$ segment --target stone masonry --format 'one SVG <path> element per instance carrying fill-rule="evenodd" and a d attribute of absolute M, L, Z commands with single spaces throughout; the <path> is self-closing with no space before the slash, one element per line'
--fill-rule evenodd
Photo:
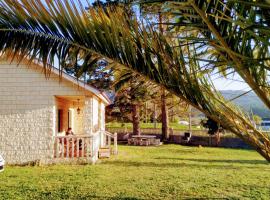
<path fill-rule="evenodd" d="M 56 106 L 56 96 L 86 96 L 85 107 L 85 115 L 87 124 L 84 124 L 84 129 L 91 131 L 91 126 L 87 126 L 93 122 L 91 122 L 93 114 L 91 115 L 92 98 L 93 94 L 70 81 L 63 79 L 59 82 L 59 76 L 52 73 L 47 81 L 41 67 L 33 64 L 29 66 L 24 63 L 19 64 L 15 63 L 10 64 L 10 61 L 0 61 L 0 136 L 0 153 L 9 164 L 22 164 L 35 161 L 46 162 L 53 158 L 53 152 L 54 134 L 56 134 L 55 120 Z"/>

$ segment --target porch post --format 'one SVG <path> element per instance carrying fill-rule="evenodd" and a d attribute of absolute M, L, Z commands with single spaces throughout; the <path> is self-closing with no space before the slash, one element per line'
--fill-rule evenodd
<path fill-rule="evenodd" d="M 104 140 L 103 133 L 101 128 L 102 124 L 102 118 L 101 120 L 102 114 L 101 106 L 101 102 L 99 99 L 98 104 L 98 128 L 99 130 L 100 144 L 101 149 L 104 145 Z"/>
<path fill-rule="evenodd" d="M 101 105 L 101 101 L 99 101 L 98 106 L 98 123 L 99 131 L 103 130 L 102 129 L 102 112 Z"/>
<path fill-rule="evenodd" d="M 86 96 L 85 100 L 84 115 L 83 122 L 84 130 L 86 134 L 92 134 L 93 126 L 93 99 L 92 97 L 88 97 Z"/>
<path fill-rule="evenodd" d="M 118 153 L 117 139 L 117 134 L 115 131 L 114 136 L 114 154 L 117 155 Z"/>

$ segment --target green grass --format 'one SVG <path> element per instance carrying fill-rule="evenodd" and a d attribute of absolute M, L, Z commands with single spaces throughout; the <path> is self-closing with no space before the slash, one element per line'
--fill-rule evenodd
<path fill-rule="evenodd" d="M 108 128 L 126 128 L 124 127 L 131 129 L 133 127 L 132 123 L 124 123 L 114 122 L 110 122 L 112 123 L 107 123 L 106 126 Z M 189 126 L 188 125 L 184 125 L 176 123 L 169 123 L 169 127 L 174 129 L 181 130 L 188 130 L 189 128 Z M 140 123 L 140 128 L 154 128 L 154 124 L 152 123 Z M 192 130 L 202 130 L 196 126 L 192 126 Z M 162 124 L 161 123 L 157 123 L 157 128 L 161 128 L 162 126 Z"/>
<path fill-rule="evenodd" d="M 5 171 L 0 174 L 0 199 L 115 199 L 186 199 L 203 198 L 208 199 L 212 198 L 233 199 L 269 199 L 270 195 L 270 165 L 261 157 L 256 152 L 249 150 L 237 150 L 217 148 L 209 148 L 187 147 L 175 145 L 165 145 L 158 147 L 137 147 L 119 146 L 119 155 L 107 160 L 102 160 L 99 164 L 93 165 L 58 165 L 43 167 L 7 167 Z"/>

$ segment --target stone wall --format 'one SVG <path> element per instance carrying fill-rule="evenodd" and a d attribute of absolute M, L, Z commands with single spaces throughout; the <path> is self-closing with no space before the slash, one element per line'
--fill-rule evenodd
<path fill-rule="evenodd" d="M 93 108 L 92 114 L 93 112 L 92 119 L 93 119 L 92 122 L 93 131 L 95 132 L 95 131 L 99 130 L 100 126 L 99 128 L 99 115 L 100 109 L 99 105 L 100 107 L 99 100 L 97 98 L 93 98 L 93 102 L 91 103 L 93 103 L 92 110 Z"/>
<path fill-rule="evenodd" d="M 85 99 L 85 103 L 84 120 L 84 129 L 85 133 L 90 134 L 92 134 L 93 120 L 92 115 L 93 117 L 93 99 L 92 97 L 88 97 Z"/>
<path fill-rule="evenodd" d="M 53 137 L 56 133 L 56 105 L 55 96 L 66 96 L 70 95 L 79 96 L 91 96 L 92 94 L 74 83 L 63 79 L 59 82 L 59 76 L 52 73 L 47 81 L 41 67 L 36 65 L 28 66 L 24 63 L 19 64 L 15 63 L 10 64 L 10 61 L 0 61 L 0 132 L 0 153 L 9 164 L 21 164 L 32 161 L 38 161 L 45 162 L 53 157 Z"/>

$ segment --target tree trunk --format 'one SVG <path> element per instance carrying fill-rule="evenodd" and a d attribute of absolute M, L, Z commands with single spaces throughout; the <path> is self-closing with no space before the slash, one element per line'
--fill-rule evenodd
<path fill-rule="evenodd" d="M 169 121 L 168 118 L 168 109 L 166 103 L 165 91 L 163 88 L 161 98 L 161 105 L 162 117 L 161 121 L 162 119 L 162 133 L 161 140 L 164 141 L 168 140 L 169 139 L 168 122 Z"/>
<path fill-rule="evenodd" d="M 189 133 L 192 134 L 192 119 L 191 121 L 192 116 L 191 113 L 192 109 L 190 105 L 189 106 Z"/>
<path fill-rule="evenodd" d="M 216 140 L 216 146 L 219 146 L 220 142 L 220 131 L 219 131 L 215 134 Z"/>
<path fill-rule="evenodd" d="M 141 131 L 140 133 L 140 120 L 139 109 L 139 105 L 135 104 L 136 105 L 132 105 L 132 115 L 133 131 L 133 135 L 140 135 Z"/>
<path fill-rule="evenodd" d="M 157 128 L 157 114 L 156 103 L 154 103 L 154 115 L 153 120 L 154 124 L 154 128 Z"/>
<path fill-rule="evenodd" d="M 145 123 L 148 123 L 148 118 L 147 115 L 148 117 L 147 106 L 147 102 L 145 102 Z"/>

